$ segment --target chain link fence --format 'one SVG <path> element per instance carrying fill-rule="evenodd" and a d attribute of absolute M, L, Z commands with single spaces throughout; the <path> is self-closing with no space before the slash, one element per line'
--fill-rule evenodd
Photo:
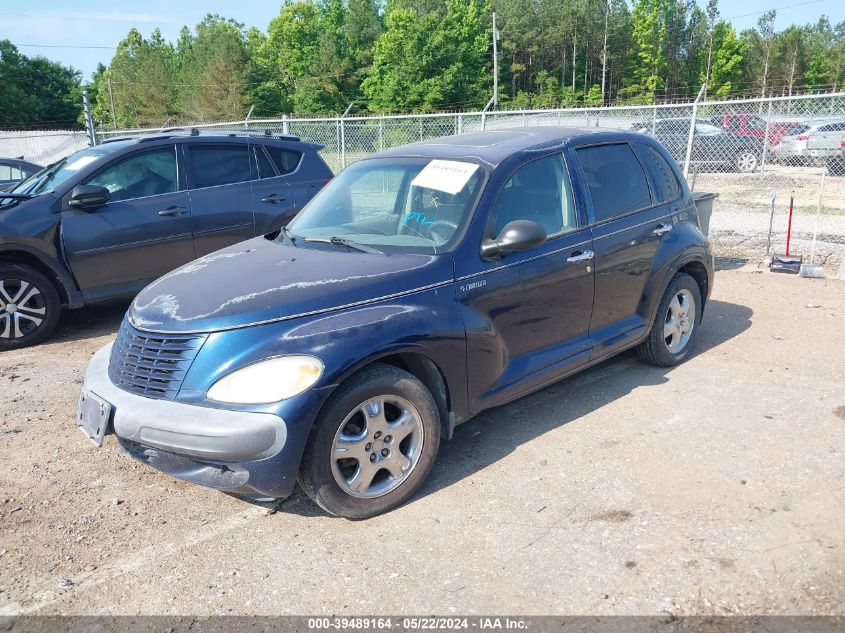
<path fill-rule="evenodd" d="M 832 268 L 839 265 L 845 252 L 845 93 L 824 94 L 679 104 L 408 115 L 295 118 L 223 122 L 194 126 L 209 129 L 246 128 L 293 134 L 326 147 L 321 153 L 335 173 L 358 159 L 384 149 L 433 138 L 476 131 L 540 125 L 627 129 L 652 135 L 663 143 L 681 166 L 692 189 L 718 193 L 709 230 L 717 255 L 727 258 L 764 258 L 770 243 L 772 252 L 784 253 L 790 202 L 793 208 L 791 252 L 809 257 L 815 237 L 815 261 Z M 99 130 L 99 138 L 160 131 L 151 129 Z"/>
<path fill-rule="evenodd" d="M 0 131 L 0 158 L 22 158 L 27 161 L 40 165 L 47 165 L 89 145 L 88 136 L 82 131 L 50 130 L 42 131 Z"/>

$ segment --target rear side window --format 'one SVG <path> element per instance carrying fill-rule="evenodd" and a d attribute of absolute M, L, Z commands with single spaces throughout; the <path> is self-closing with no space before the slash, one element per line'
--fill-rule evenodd
<path fill-rule="evenodd" d="M 253 146 L 253 150 L 256 160 L 258 174 L 258 178 L 263 179 L 271 178 L 277 175 L 261 146 Z"/>
<path fill-rule="evenodd" d="M 12 166 L 7 164 L 0 164 L 0 180 L 20 180 L 27 176 L 23 173 L 21 169 Z"/>
<path fill-rule="evenodd" d="M 178 188 L 175 148 L 171 145 L 162 148 L 135 154 L 117 161 L 87 180 L 84 184 L 105 187 L 110 193 L 110 202 L 118 201 L 176 192 Z"/>
<path fill-rule="evenodd" d="M 651 198 L 645 174 L 631 147 L 625 143 L 580 148 L 576 150 L 591 196 L 596 222 L 600 222 L 633 212 L 651 205 Z"/>
<path fill-rule="evenodd" d="M 267 145 L 266 147 L 280 174 L 287 174 L 293 172 L 298 166 L 302 156 L 301 152 L 294 150 Z"/>
<path fill-rule="evenodd" d="M 643 144 L 637 144 L 645 166 L 654 184 L 658 203 L 664 203 L 674 200 L 679 197 L 681 190 L 680 185 L 672 169 L 665 159 L 654 149 Z"/>
<path fill-rule="evenodd" d="M 249 152 L 250 148 L 246 145 L 231 144 L 221 145 L 207 145 L 189 144 L 192 161 L 194 180 L 194 188 L 200 188 L 245 182 L 253 179 Z"/>
<path fill-rule="evenodd" d="M 819 128 L 819 132 L 828 132 L 845 131 L 845 123 L 838 122 L 840 123 L 833 123 L 825 125 Z"/>

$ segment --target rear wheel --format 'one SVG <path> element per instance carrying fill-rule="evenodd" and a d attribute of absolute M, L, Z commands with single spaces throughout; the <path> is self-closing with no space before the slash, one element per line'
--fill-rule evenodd
<path fill-rule="evenodd" d="M 55 327 L 60 316 L 61 302 L 55 286 L 40 272 L 28 266 L 11 264 L 0 264 L 0 351 L 34 345 L 45 339 Z"/>
<path fill-rule="evenodd" d="M 683 361 L 693 349 L 701 318 L 702 301 L 699 287 L 692 277 L 684 273 L 677 273 L 670 282 L 660 303 L 654 323 L 647 339 L 636 348 L 637 353 L 644 360 L 657 366 L 673 366 Z"/>
<path fill-rule="evenodd" d="M 319 416 L 308 440 L 299 473 L 299 482 L 304 491 L 322 508 L 332 514 L 352 519 L 368 518 L 388 511 L 402 504 L 418 489 L 430 471 L 439 447 L 440 431 L 439 413 L 432 395 L 422 383 L 410 373 L 388 365 L 374 365 L 353 376 L 339 387 Z"/>

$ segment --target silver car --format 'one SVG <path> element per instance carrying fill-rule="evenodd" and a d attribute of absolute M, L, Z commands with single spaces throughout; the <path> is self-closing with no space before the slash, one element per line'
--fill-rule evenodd
<path fill-rule="evenodd" d="M 802 163 L 808 160 L 807 146 L 809 135 L 817 131 L 824 124 L 818 124 L 812 125 L 799 123 L 790 126 L 786 134 L 780 139 L 779 143 L 770 145 L 770 149 L 773 158 L 779 162 L 792 163 Z"/>
<path fill-rule="evenodd" d="M 807 144 L 807 152 L 811 157 L 827 164 L 829 173 L 833 175 L 845 175 L 845 121 L 828 123 L 820 126 L 816 132 L 810 135 Z"/>

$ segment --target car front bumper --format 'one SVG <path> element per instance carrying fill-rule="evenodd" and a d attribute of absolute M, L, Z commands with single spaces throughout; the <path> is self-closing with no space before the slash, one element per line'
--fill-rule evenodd
<path fill-rule="evenodd" d="M 112 405 L 109 423 L 120 444 L 131 456 L 171 475 L 196 483 L 256 497 L 283 497 L 289 495 L 294 486 L 298 460 L 286 460 L 287 427 L 282 418 L 271 413 L 220 409 L 140 396 L 121 389 L 112 383 L 108 375 L 108 367 L 112 344 L 98 350 L 89 363 L 82 392 L 91 392 Z"/>

